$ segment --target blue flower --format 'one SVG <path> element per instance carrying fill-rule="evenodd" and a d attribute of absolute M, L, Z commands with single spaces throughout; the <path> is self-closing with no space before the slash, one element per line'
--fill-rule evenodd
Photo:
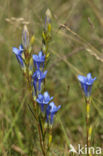
<path fill-rule="evenodd" d="M 42 72 L 38 69 L 37 71 L 36 69 L 36 73 L 35 71 L 32 77 L 33 79 L 33 85 L 36 93 L 37 89 L 38 87 L 39 92 L 41 89 L 41 84 L 44 79 L 45 79 L 47 72 L 46 70 L 44 73 Z M 37 85 L 38 85 L 39 86 L 37 86 Z"/>
<path fill-rule="evenodd" d="M 61 105 L 57 106 L 56 106 L 54 102 L 51 102 L 48 106 L 46 112 L 47 121 L 48 123 L 50 119 L 50 124 L 53 124 L 53 119 L 56 112 L 57 114 L 57 112 L 61 107 Z"/>
<path fill-rule="evenodd" d="M 44 56 L 41 50 L 38 55 L 33 55 L 34 67 L 36 64 L 37 68 L 38 69 L 39 69 L 41 64 L 42 64 L 44 68 L 45 56 L 45 54 Z"/>
<path fill-rule="evenodd" d="M 85 94 L 85 96 L 89 97 L 91 94 L 91 90 L 93 83 L 96 79 L 96 77 L 94 78 L 93 79 L 90 72 L 89 74 L 88 72 L 87 77 L 81 76 L 83 75 L 78 75 L 78 80 L 80 81 L 81 85 L 82 88 Z"/>
<path fill-rule="evenodd" d="M 21 46 L 20 44 L 19 49 L 15 47 L 13 47 L 12 51 L 14 52 L 16 56 L 18 61 L 21 65 L 22 66 L 24 66 L 24 63 L 22 57 L 22 53 L 24 50 L 22 44 Z"/>
<path fill-rule="evenodd" d="M 48 104 L 53 98 L 54 97 L 50 97 L 50 94 L 49 96 L 48 92 L 44 92 L 43 96 L 42 94 L 39 94 L 37 99 L 36 100 L 41 106 L 41 111 L 44 112 L 45 111 Z"/>

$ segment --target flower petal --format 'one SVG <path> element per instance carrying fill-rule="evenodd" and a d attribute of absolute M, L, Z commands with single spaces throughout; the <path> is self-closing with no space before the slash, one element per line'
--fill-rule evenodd
<path fill-rule="evenodd" d="M 19 49 L 15 47 L 13 47 L 12 50 L 17 56 L 19 53 Z"/>
<path fill-rule="evenodd" d="M 86 81 L 86 77 L 82 76 L 83 75 L 78 75 L 78 80 L 83 83 L 87 82 Z"/>
<path fill-rule="evenodd" d="M 88 72 L 87 77 L 88 80 L 92 79 L 91 73 L 89 73 Z"/>

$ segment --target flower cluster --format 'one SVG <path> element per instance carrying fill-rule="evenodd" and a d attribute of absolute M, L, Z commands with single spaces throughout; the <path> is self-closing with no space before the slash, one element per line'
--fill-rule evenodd
<path fill-rule="evenodd" d="M 55 102 L 50 102 L 53 98 L 54 97 L 50 97 L 49 93 L 47 92 L 48 91 L 44 92 L 44 94 L 41 94 L 42 88 L 42 86 L 41 86 L 46 76 L 47 72 L 48 71 L 45 71 L 43 72 L 45 61 L 45 56 L 41 50 L 38 55 L 33 55 L 33 59 L 34 65 L 36 69 L 36 70 L 33 75 L 32 77 L 33 79 L 33 84 L 35 91 L 35 95 L 37 95 L 36 102 L 40 105 L 41 111 L 42 113 L 46 115 L 46 121 L 51 124 L 53 123 L 53 118 L 55 114 L 60 108 L 62 106 L 58 106 L 58 107 L 53 103 Z"/>
<path fill-rule="evenodd" d="M 24 74 L 27 83 L 28 89 L 32 98 L 34 111 L 31 111 L 33 114 L 36 120 L 37 125 L 40 138 L 40 143 L 42 151 L 44 156 L 46 155 L 46 150 L 49 150 L 50 144 L 52 140 L 52 130 L 53 120 L 55 115 L 61 107 L 61 105 L 57 106 L 55 104 L 52 100 L 53 100 L 53 97 L 49 95 L 48 91 L 44 91 L 43 86 L 44 84 L 45 86 L 45 79 L 47 74 L 47 70 L 43 70 L 46 65 L 49 54 L 48 51 L 48 45 L 49 41 L 51 38 L 51 14 L 49 8 L 46 12 L 46 16 L 45 21 L 44 30 L 42 34 L 42 47 L 38 54 L 32 54 L 33 49 L 32 45 L 34 41 L 34 37 L 32 36 L 31 40 L 29 40 L 29 33 L 26 26 L 24 26 L 24 28 L 22 38 L 22 44 L 18 47 L 20 48 L 13 47 L 13 53 L 15 54 L 18 61 Z M 90 98 L 92 86 L 97 77 L 93 78 L 92 79 L 91 73 L 88 73 L 86 77 L 81 75 L 78 75 L 78 79 L 80 82 L 86 98 L 86 105 L 87 105 L 86 109 L 87 113 L 86 112 L 87 136 L 87 145 L 89 145 L 88 141 L 89 139 L 88 135 L 89 133 L 88 127 L 89 127 L 88 123 L 89 119 L 90 107 Z M 47 148 L 45 150 L 45 137 L 46 135 L 48 139 Z M 48 137 L 46 134 L 46 132 L 48 132 Z"/>
<path fill-rule="evenodd" d="M 44 69 L 46 58 L 46 53 L 45 55 L 42 49 L 38 54 L 38 55 L 35 54 L 31 55 L 30 49 L 31 49 L 28 37 L 29 36 L 28 33 L 27 29 L 25 26 L 23 33 L 24 37 L 21 38 L 23 38 L 23 42 L 22 43 L 19 47 L 19 49 L 15 47 L 13 47 L 13 52 L 16 56 L 19 63 L 21 67 L 25 73 L 28 82 L 30 79 L 28 73 L 27 73 L 29 69 L 29 74 L 31 69 L 32 70 L 31 83 L 31 88 L 33 88 L 32 93 L 32 95 L 35 100 L 38 104 L 40 106 L 41 110 L 42 113 L 45 114 L 46 118 L 46 122 L 50 123 L 51 124 L 53 123 L 53 119 L 55 114 L 60 108 L 62 106 L 58 106 L 58 107 L 52 102 L 50 101 L 54 98 L 52 97 L 50 97 L 49 93 L 47 91 L 42 94 L 42 86 L 46 77 L 47 73 L 47 71 L 44 71 Z M 30 61 L 32 59 L 33 64 L 31 66 Z M 48 43 L 46 39 L 45 43 L 46 43 L 43 47 Z M 47 33 L 46 35 L 45 33 L 46 37 L 45 40 L 47 37 Z M 34 72 L 33 70 L 34 68 Z"/>
<path fill-rule="evenodd" d="M 49 57 L 48 48 L 48 44 L 51 38 L 51 13 L 49 9 L 47 9 L 46 14 L 45 23 L 44 28 L 42 34 L 42 43 L 41 52 L 40 50 L 38 54 L 33 54 L 33 44 L 35 40 L 35 38 L 33 35 L 31 39 L 29 39 L 29 34 L 28 30 L 26 26 L 24 26 L 24 28 L 22 36 L 22 44 L 18 47 L 20 48 L 13 47 L 12 51 L 15 54 L 18 61 L 23 72 L 27 85 L 28 90 L 30 94 L 31 102 L 32 100 L 32 105 L 33 107 L 31 108 L 30 104 L 28 104 L 29 108 L 33 115 L 33 116 L 37 122 L 36 123 L 40 140 L 40 144 L 43 155 L 46 155 L 46 151 L 48 151 L 50 147 L 50 145 L 52 141 L 52 128 L 54 116 L 60 108 L 62 106 L 56 106 L 54 102 L 52 101 L 53 99 L 54 98 L 49 95 L 48 91 L 44 91 L 45 85 L 45 79 L 48 71 L 43 68 L 46 67 L 48 58 Z M 48 133 L 48 135 L 45 134 Z"/>

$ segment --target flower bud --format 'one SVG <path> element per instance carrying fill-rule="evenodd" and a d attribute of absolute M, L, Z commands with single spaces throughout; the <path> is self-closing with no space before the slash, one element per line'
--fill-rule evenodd
<path fill-rule="evenodd" d="M 31 47 L 33 45 L 35 40 L 35 36 L 33 35 L 31 38 L 30 43 Z"/>
<path fill-rule="evenodd" d="M 29 33 L 26 25 L 25 24 L 23 29 L 22 36 L 22 42 L 24 49 L 27 49 L 29 46 Z"/>
<path fill-rule="evenodd" d="M 51 144 L 52 140 L 52 134 L 49 134 L 49 146 Z"/>
<path fill-rule="evenodd" d="M 47 9 L 45 14 L 46 14 L 45 20 L 45 24 L 44 28 L 47 32 L 48 26 L 48 24 L 49 26 L 49 32 L 51 29 L 51 24 L 50 26 L 49 23 L 50 25 L 51 21 L 52 15 L 50 10 L 48 9 Z"/>
<path fill-rule="evenodd" d="M 45 15 L 46 13 L 47 21 L 49 22 L 51 20 L 52 16 L 50 9 L 47 9 Z"/>

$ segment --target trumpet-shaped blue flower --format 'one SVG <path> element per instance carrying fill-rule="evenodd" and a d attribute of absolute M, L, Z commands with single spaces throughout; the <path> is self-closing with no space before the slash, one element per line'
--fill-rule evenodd
<path fill-rule="evenodd" d="M 86 77 L 82 76 L 83 75 L 78 75 L 78 80 L 80 81 L 81 85 L 82 88 L 85 94 L 85 96 L 89 97 L 91 94 L 91 90 L 93 83 L 96 79 L 96 77 L 94 78 L 92 78 L 91 73 L 88 73 Z"/>
<path fill-rule="evenodd" d="M 47 121 L 47 123 L 50 119 L 50 124 L 53 124 L 53 119 L 56 112 L 57 114 L 57 112 L 61 107 L 61 105 L 57 106 L 56 106 L 54 102 L 51 102 L 48 106 L 46 111 Z"/>
<path fill-rule="evenodd" d="M 43 72 L 38 69 L 37 71 L 36 69 L 36 73 L 35 71 L 32 77 L 33 79 L 33 85 L 36 93 L 38 87 L 39 92 L 41 89 L 41 84 L 44 79 L 45 79 L 47 72 L 48 71 Z M 38 86 L 37 87 L 37 85 L 38 85 Z"/>
<path fill-rule="evenodd" d="M 48 92 L 44 92 L 43 96 L 42 94 L 39 94 L 37 99 L 36 100 L 41 106 L 41 111 L 44 112 L 45 111 L 48 104 L 53 98 L 54 97 L 50 97 L 50 94 L 49 96 Z"/>
<path fill-rule="evenodd" d="M 12 52 L 13 50 L 13 54 L 14 52 L 16 56 L 18 61 L 22 67 L 23 65 L 24 67 L 24 63 L 22 57 L 22 53 L 24 50 L 22 44 L 21 46 L 20 44 L 19 49 L 15 47 L 13 47 Z"/>
<path fill-rule="evenodd" d="M 44 67 L 45 55 L 44 56 L 41 50 L 38 55 L 33 55 L 34 67 L 36 64 L 37 68 L 38 69 L 39 69 L 41 64 L 43 64 L 43 68 Z"/>

